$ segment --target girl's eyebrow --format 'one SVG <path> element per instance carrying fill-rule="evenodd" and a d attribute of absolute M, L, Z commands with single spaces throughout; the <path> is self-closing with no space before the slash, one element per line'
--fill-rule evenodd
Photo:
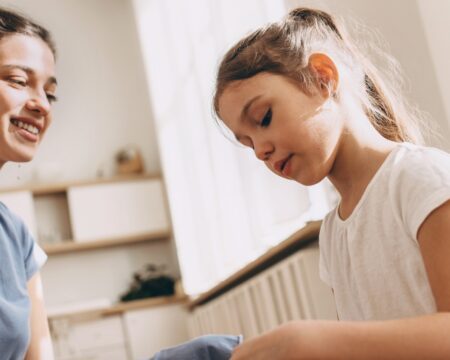
<path fill-rule="evenodd" d="M 5 64 L 7 65 L 2 65 L 2 68 L 11 69 L 19 69 L 29 74 L 35 75 L 35 71 L 33 69 L 26 66 L 19 65 L 13 64 Z M 57 81 L 55 77 L 54 76 L 50 76 L 47 82 L 49 82 L 48 83 L 57 85 Z"/>

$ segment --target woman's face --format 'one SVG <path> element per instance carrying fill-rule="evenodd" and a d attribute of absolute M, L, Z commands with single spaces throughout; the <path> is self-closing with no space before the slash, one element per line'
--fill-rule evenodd
<path fill-rule="evenodd" d="M 311 185 L 320 181 L 330 173 L 334 162 L 343 127 L 343 121 L 337 110 L 337 104 L 331 99 L 326 100 L 320 95 L 308 96 L 292 81 L 283 76 L 269 73 L 260 73 L 250 78 L 232 82 L 225 89 L 219 99 L 219 114 L 224 123 L 234 134 L 239 141 L 246 146 L 253 148 L 257 158 L 265 162 L 266 166 L 276 174 L 285 178 L 294 180 L 305 185 Z"/>
<path fill-rule="evenodd" d="M 56 89 L 55 66 L 54 56 L 47 44 L 39 38 L 20 34 L 14 34 L 0 39 L 0 166 L 9 161 L 24 162 L 32 159 L 51 121 L 51 105 L 55 98 Z"/>

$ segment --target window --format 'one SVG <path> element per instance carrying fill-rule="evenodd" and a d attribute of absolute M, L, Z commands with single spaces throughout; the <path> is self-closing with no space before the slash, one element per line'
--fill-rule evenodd
<path fill-rule="evenodd" d="M 221 57 L 230 46 L 245 34 L 259 26 L 282 17 L 286 11 L 283 0 L 201 0 L 183 1 L 133 0 L 134 7 L 147 73 L 163 170 L 167 188 L 178 255 L 185 291 L 189 294 L 196 294 L 207 290 L 285 238 L 309 220 L 321 218 L 330 209 L 322 184 L 309 188 L 277 177 L 268 171 L 261 162 L 256 160 L 252 152 L 233 145 L 219 130 L 213 119 L 211 105 L 216 69 Z"/>

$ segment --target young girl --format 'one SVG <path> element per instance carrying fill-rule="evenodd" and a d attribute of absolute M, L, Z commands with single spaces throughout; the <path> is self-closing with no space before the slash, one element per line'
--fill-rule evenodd
<path fill-rule="evenodd" d="M 13 12 L 0 9 L 0 167 L 9 161 L 26 162 L 32 159 L 51 121 L 52 115 L 51 103 L 55 100 L 56 85 L 55 72 L 55 50 L 53 42 L 48 31 L 26 18 Z M 0 359 L 36 359 L 48 360 L 53 358 L 52 348 L 42 294 L 41 282 L 38 271 L 45 261 L 46 256 L 33 239 L 21 220 L 0 203 Z"/>
<path fill-rule="evenodd" d="M 257 158 L 263 161 L 277 175 L 307 185 L 316 184 L 327 176 L 341 196 L 340 204 L 324 218 L 319 240 L 321 254 L 320 277 L 333 289 L 339 321 L 302 321 L 292 322 L 242 344 L 233 353 L 232 360 L 321 359 L 450 359 L 450 200 L 450 155 L 441 151 L 414 144 L 420 142 L 420 136 L 414 125 L 414 119 L 392 88 L 387 87 L 374 67 L 350 42 L 344 32 L 329 14 L 316 10 L 301 8 L 291 11 L 284 21 L 259 29 L 237 43 L 225 56 L 218 71 L 214 104 L 217 115 L 241 143 L 253 149 Z"/>

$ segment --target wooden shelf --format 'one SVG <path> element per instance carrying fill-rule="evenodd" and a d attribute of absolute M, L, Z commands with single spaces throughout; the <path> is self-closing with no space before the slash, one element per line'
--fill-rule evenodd
<path fill-rule="evenodd" d="M 108 307 L 98 308 L 90 310 L 81 310 L 63 313 L 54 314 L 54 315 L 51 314 L 47 317 L 51 320 L 62 318 L 70 318 L 79 320 L 83 319 L 103 317 L 120 314 L 129 311 L 160 306 L 168 305 L 178 303 L 187 303 L 188 298 L 185 294 L 179 295 L 167 296 L 151 298 L 126 302 L 120 302 Z"/>
<path fill-rule="evenodd" d="M 111 247 L 129 245 L 129 244 L 168 239 L 172 236 L 170 231 L 161 231 L 159 232 L 149 233 L 132 236 L 118 238 L 100 239 L 96 240 L 79 242 L 71 240 L 66 240 L 56 244 L 41 244 L 44 251 L 49 255 L 77 252 Z"/>
<path fill-rule="evenodd" d="M 139 175 L 133 174 L 135 175 L 117 175 L 112 177 L 104 178 L 93 179 L 61 182 L 48 184 L 43 184 L 26 186 L 5 188 L 0 189 L 0 193 L 3 193 L 19 191 L 29 191 L 36 195 L 44 195 L 65 192 L 69 187 L 80 186 L 87 186 L 99 184 L 104 184 L 121 182 L 132 181 L 136 181 L 152 179 L 159 179 L 162 177 L 158 174 L 145 174 Z"/>

